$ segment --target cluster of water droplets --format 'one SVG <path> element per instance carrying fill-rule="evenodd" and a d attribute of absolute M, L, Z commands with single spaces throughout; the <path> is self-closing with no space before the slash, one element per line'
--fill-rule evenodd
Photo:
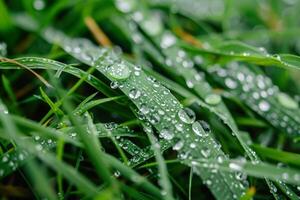
<path fill-rule="evenodd" d="M 27 152 L 23 151 L 15 151 L 15 152 L 10 154 L 8 153 L 2 155 L 0 159 L 1 166 L 0 171 L 0 177 L 4 177 L 7 172 L 16 170 L 20 163 L 21 162 L 28 156 Z"/>
<path fill-rule="evenodd" d="M 80 39 L 71 39 L 59 32 L 52 32 L 50 35 L 46 30 L 44 36 L 51 41 L 60 45 L 73 56 L 82 61 L 90 65 L 95 65 L 98 70 L 112 81 L 117 82 L 118 88 L 122 90 L 131 100 L 135 104 L 138 109 L 138 114 L 140 119 L 148 122 L 158 130 L 160 137 L 167 141 L 166 144 L 176 142 L 173 148 L 179 152 L 178 157 L 184 161 L 200 157 L 207 158 L 214 158 L 224 154 L 221 150 L 221 145 L 216 142 L 213 137 L 209 134 L 210 130 L 208 125 L 200 121 L 195 121 L 196 117 L 194 111 L 188 108 L 181 108 L 180 104 L 175 97 L 171 95 L 169 90 L 161 85 L 155 78 L 145 75 L 140 68 L 128 62 L 121 60 L 110 51 L 106 49 L 99 49 L 91 61 L 83 56 L 81 51 L 76 52 L 77 47 L 82 48 L 97 48 L 90 43 Z M 197 168 L 197 172 L 205 182 L 209 184 L 209 187 L 217 187 L 220 180 L 230 183 L 229 188 L 238 188 L 242 191 L 245 187 L 239 187 L 239 181 L 232 174 L 222 173 L 221 177 L 218 173 L 208 172 L 206 170 Z M 193 63 L 186 62 L 186 53 L 183 51 L 178 51 L 178 62 L 182 62 L 183 68 L 189 68 L 193 67 Z M 216 194 L 224 189 L 223 188 L 213 189 Z M 214 103 L 216 97 L 212 97 L 210 101 Z M 133 152 L 139 152 L 136 148 Z M 69 48 L 74 43 L 76 45 Z"/>
<path fill-rule="evenodd" d="M 78 59 L 85 63 L 89 65 L 94 65 L 94 62 L 100 57 L 108 51 L 104 48 L 100 48 L 91 43 L 89 40 L 82 38 L 70 39 L 72 38 L 67 37 L 64 33 L 53 28 L 49 27 L 50 28 L 46 28 L 43 32 L 43 37 L 49 42 L 58 44 L 67 52 Z"/>
<path fill-rule="evenodd" d="M 285 93 L 280 92 L 277 86 L 273 85 L 271 79 L 267 77 L 260 74 L 256 74 L 243 65 L 234 62 L 229 64 L 226 68 L 216 65 L 209 68 L 210 73 L 212 73 L 216 75 L 218 81 L 222 82 L 230 91 L 232 93 L 242 99 L 246 104 L 268 120 L 272 124 L 276 127 L 283 129 L 290 134 L 300 134 L 300 129 L 299 124 L 300 120 L 298 102 L 297 102 Z"/>

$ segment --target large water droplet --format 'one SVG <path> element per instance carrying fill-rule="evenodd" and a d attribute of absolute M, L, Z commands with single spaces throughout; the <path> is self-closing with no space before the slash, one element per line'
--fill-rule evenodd
<path fill-rule="evenodd" d="M 199 120 L 198 122 L 200 123 L 204 131 L 209 133 L 210 132 L 211 132 L 210 126 L 207 122 L 203 120 Z M 205 134 L 204 136 L 206 136 Z"/>
<path fill-rule="evenodd" d="M 152 36 L 153 36 L 157 35 L 161 33 L 163 29 L 163 26 L 159 15 L 155 14 L 154 15 L 150 15 L 148 18 L 143 21 L 141 25 L 143 29 L 144 29 L 146 33 Z"/>
<path fill-rule="evenodd" d="M 166 33 L 164 33 L 162 37 L 161 42 L 160 44 L 161 48 L 168 48 L 176 43 L 176 37 L 172 34 L 168 32 Z"/>
<path fill-rule="evenodd" d="M 150 118 L 150 123 L 154 125 L 158 123 L 159 123 L 161 118 L 160 118 L 159 114 L 155 113 L 151 115 Z"/>
<path fill-rule="evenodd" d="M 180 140 L 181 141 L 179 141 L 173 146 L 173 150 L 177 150 L 177 151 L 181 149 L 184 145 L 184 142 Z"/>
<path fill-rule="evenodd" d="M 187 124 L 191 124 L 195 121 L 196 117 L 195 113 L 194 112 L 194 111 L 189 108 L 183 108 L 185 109 L 181 109 L 178 113 L 178 115 L 181 121 Z"/>
<path fill-rule="evenodd" d="M 197 121 L 192 124 L 192 129 L 196 135 L 200 136 L 201 137 L 202 137 L 206 134 L 203 129 L 199 121 Z"/>
<path fill-rule="evenodd" d="M 233 163 L 229 163 L 229 168 L 235 171 L 240 171 L 244 168 L 243 167 L 241 164 L 232 162 Z"/>
<path fill-rule="evenodd" d="M 116 80 L 124 80 L 128 78 L 131 74 L 131 71 L 127 65 L 123 63 L 117 63 L 119 64 L 115 64 L 109 67 L 108 67 L 107 71 L 110 77 Z"/>
<path fill-rule="evenodd" d="M 43 10 L 45 8 L 45 4 L 44 0 L 34 0 L 33 5 L 33 7 L 37 10 Z"/>
<path fill-rule="evenodd" d="M 137 89 L 133 88 L 135 89 L 131 89 L 128 96 L 130 97 L 128 98 L 134 99 L 138 99 L 141 95 L 141 91 Z"/>
<path fill-rule="evenodd" d="M 259 102 L 258 106 L 261 111 L 265 112 L 269 110 L 270 109 L 270 105 L 267 101 L 263 100 Z"/>
<path fill-rule="evenodd" d="M 283 93 L 279 93 L 277 96 L 277 98 L 280 104 L 287 108 L 292 109 L 297 109 L 299 107 L 297 102 L 289 96 L 287 94 Z"/>
<path fill-rule="evenodd" d="M 221 98 L 220 95 L 215 94 L 211 94 L 207 96 L 206 95 L 205 102 L 211 105 L 216 105 L 220 103 L 221 102 Z"/>
<path fill-rule="evenodd" d="M 210 156 L 211 152 L 211 150 L 209 148 L 205 147 L 202 149 L 201 150 L 201 154 L 206 158 L 208 158 Z"/>
<path fill-rule="evenodd" d="M 174 134 L 169 130 L 171 129 L 165 128 L 161 130 L 163 131 L 160 132 L 160 136 L 165 139 L 168 140 L 170 140 L 174 138 Z"/>
<path fill-rule="evenodd" d="M 118 9 L 122 12 L 127 13 L 133 11 L 133 10 L 136 6 L 136 1 L 134 0 L 117 0 L 115 1 L 116 5 L 117 9 Z"/>
<path fill-rule="evenodd" d="M 225 80 L 225 84 L 228 88 L 233 89 L 237 88 L 237 83 L 233 80 L 230 78 L 226 78 Z"/>
<path fill-rule="evenodd" d="M 142 104 L 140 108 L 141 113 L 145 115 L 149 113 L 150 111 L 149 107 L 145 104 Z"/>

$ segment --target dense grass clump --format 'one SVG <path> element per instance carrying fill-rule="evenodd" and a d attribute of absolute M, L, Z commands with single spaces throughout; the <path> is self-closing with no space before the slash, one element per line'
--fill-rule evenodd
<path fill-rule="evenodd" d="M 179 199 L 212 199 L 223 200 L 242 199 L 300 199 L 300 118 L 299 97 L 300 57 L 299 22 L 297 18 L 300 2 L 291 0 L 280 1 L 164 0 L 104 0 L 74 1 L 16 0 L 8 1 L 0 0 L 0 65 L 1 77 L 0 100 L 0 199 L 137 199 L 141 200 L 162 199 L 172 200 Z"/>

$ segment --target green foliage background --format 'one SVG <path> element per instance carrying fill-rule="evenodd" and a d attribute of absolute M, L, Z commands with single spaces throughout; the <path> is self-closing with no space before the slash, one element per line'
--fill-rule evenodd
<path fill-rule="evenodd" d="M 2 199 L 216 199 L 300 199 L 300 129 L 299 88 L 300 49 L 298 12 L 300 8 L 300 0 L 273 1 L 233 0 L 90 0 L 86 1 L 0 0 L 0 69 L 1 73 L 0 102 L 0 194 Z"/>

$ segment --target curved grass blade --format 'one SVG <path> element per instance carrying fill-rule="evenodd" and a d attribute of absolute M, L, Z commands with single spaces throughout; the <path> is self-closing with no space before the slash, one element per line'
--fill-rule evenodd
<path fill-rule="evenodd" d="M 191 53 L 195 55 L 199 54 L 204 55 L 212 55 L 216 58 L 221 62 L 225 63 L 231 61 L 243 61 L 255 64 L 267 66 L 276 66 L 284 68 L 293 68 L 299 70 L 300 64 L 300 57 L 295 55 L 285 54 L 276 54 L 272 55 L 266 52 L 265 48 L 257 48 L 240 42 L 234 41 L 228 41 L 230 42 L 225 42 L 217 46 L 205 49 L 201 49 L 190 45 L 182 44 L 180 45 Z"/>
<path fill-rule="evenodd" d="M 181 120 L 179 116 L 173 113 L 184 113 L 178 101 L 171 95 L 169 91 L 152 78 L 146 76 L 142 70 L 127 62 L 121 60 L 113 53 L 106 49 L 98 49 L 90 43 L 83 39 L 70 39 L 62 33 L 51 28 L 44 31 L 44 37 L 49 41 L 59 45 L 71 55 L 89 65 L 95 65 L 100 72 L 112 81 L 117 81 L 121 86 L 120 88 L 141 111 L 143 106 L 155 108 L 152 112 L 144 113 L 146 119 L 160 132 L 168 128 L 178 138 L 187 143 L 181 147 L 179 156 L 183 159 L 190 157 L 209 156 L 215 157 L 220 156 L 225 157 L 219 146 L 210 134 L 206 133 L 200 126 L 199 129 L 207 138 L 198 140 L 200 139 L 192 130 L 191 124 L 188 124 Z M 244 186 L 230 174 L 225 173 L 217 174 L 211 172 L 203 171 L 197 168 L 196 173 L 200 175 L 215 195 L 224 199 L 241 196 L 244 192 Z M 187 140 L 181 133 L 184 129 L 189 136 Z M 74 50 L 80 46 L 82 50 L 80 54 Z M 162 117 L 157 111 L 164 112 Z M 139 73 L 134 73 L 134 71 L 139 71 Z M 169 121 L 172 122 L 171 127 Z M 192 146 L 192 151 L 190 146 Z"/>
<path fill-rule="evenodd" d="M 275 127 L 283 131 L 289 135 L 295 136 L 300 134 L 300 110 L 297 102 L 286 94 L 279 91 L 278 87 L 274 86 L 269 78 L 261 74 L 256 74 L 247 68 L 244 64 L 232 63 L 226 66 L 226 68 L 216 65 L 210 68 L 209 71 L 215 79 L 230 91 L 230 93 L 239 98 L 247 105 L 268 121 L 271 124 Z"/>

